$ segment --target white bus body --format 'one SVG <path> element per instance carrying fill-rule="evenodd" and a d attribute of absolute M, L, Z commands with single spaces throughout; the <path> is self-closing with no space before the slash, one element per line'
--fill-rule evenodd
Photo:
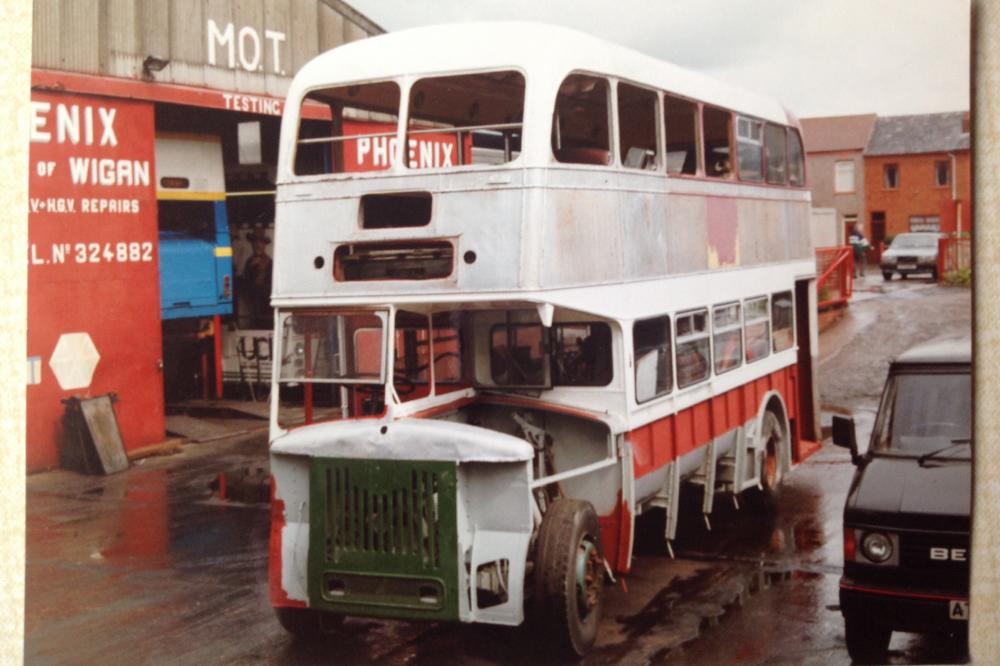
<path fill-rule="evenodd" d="M 655 506 L 667 510 L 667 544 L 674 538 L 681 483 L 701 486 L 706 524 L 717 495 L 772 490 L 815 434 L 812 358 L 815 352 L 815 273 L 801 143 L 795 118 L 768 99 L 570 30 L 527 23 L 491 23 L 414 29 L 355 42 L 322 55 L 305 65 L 291 84 L 282 125 L 278 176 L 272 304 L 276 309 L 271 431 L 273 480 L 271 599 L 287 629 L 307 633 L 326 620 L 350 614 L 520 624 L 529 605 L 562 651 L 580 654 L 591 648 L 600 612 L 600 578 L 629 571 L 635 515 Z M 335 421 L 310 423 L 315 391 L 340 408 Z M 282 418 L 282 395 L 305 401 L 305 423 Z"/>

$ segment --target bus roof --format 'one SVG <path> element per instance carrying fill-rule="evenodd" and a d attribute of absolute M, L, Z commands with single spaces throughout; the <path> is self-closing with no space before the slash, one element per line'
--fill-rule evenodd
<path fill-rule="evenodd" d="M 456 23 L 408 29 L 355 41 L 317 56 L 300 69 L 289 91 L 289 100 L 298 99 L 308 90 L 333 84 L 388 78 L 403 75 L 422 75 L 504 68 L 520 68 L 530 76 L 549 78 L 553 91 L 568 73 L 577 70 L 621 78 L 781 124 L 797 126 L 797 120 L 777 102 L 767 97 L 640 53 L 632 49 L 563 27 L 531 22 L 498 21 L 490 22 Z"/>

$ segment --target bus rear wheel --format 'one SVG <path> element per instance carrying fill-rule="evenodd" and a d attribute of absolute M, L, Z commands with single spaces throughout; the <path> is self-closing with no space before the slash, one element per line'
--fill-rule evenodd
<path fill-rule="evenodd" d="M 604 561 L 600 538 L 600 529 L 596 512 L 590 503 L 577 500 L 561 499 L 553 503 L 546 513 L 539 529 L 535 553 L 535 622 L 539 635 L 549 642 L 554 652 L 564 657 L 580 657 L 589 652 L 595 642 L 603 605 Z"/>

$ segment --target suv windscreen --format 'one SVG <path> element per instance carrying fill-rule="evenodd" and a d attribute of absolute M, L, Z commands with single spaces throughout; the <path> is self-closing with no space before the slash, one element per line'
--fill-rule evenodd
<path fill-rule="evenodd" d="M 904 235 L 896 236 L 891 245 L 892 249 L 936 248 L 938 244 L 938 238 L 931 236 Z"/>
<path fill-rule="evenodd" d="M 876 423 L 876 431 L 873 445 L 874 452 L 910 456 L 918 456 L 940 450 L 952 444 L 965 444 L 971 441 L 971 376 L 967 373 L 904 373 L 893 376 L 886 388 L 880 422 Z M 948 457 L 968 457 L 971 451 L 971 447 L 951 452 Z"/>

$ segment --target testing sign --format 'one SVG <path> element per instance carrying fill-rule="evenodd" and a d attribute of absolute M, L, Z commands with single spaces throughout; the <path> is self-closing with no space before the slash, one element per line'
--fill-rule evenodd
<path fill-rule="evenodd" d="M 37 91 L 31 92 L 28 254 L 28 355 L 42 358 L 41 375 L 28 389 L 28 468 L 37 469 L 56 464 L 63 397 L 117 393 L 119 426 L 127 449 L 163 440 L 162 380 L 157 363 L 161 355 L 154 158 L 155 136 L 153 106 L 146 102 Z M 60 382 L 52 369 L 54 355 L 68 353 L 58 345 L 70 333 L 88 336 L 99 358 L 85 385 Z"/>

